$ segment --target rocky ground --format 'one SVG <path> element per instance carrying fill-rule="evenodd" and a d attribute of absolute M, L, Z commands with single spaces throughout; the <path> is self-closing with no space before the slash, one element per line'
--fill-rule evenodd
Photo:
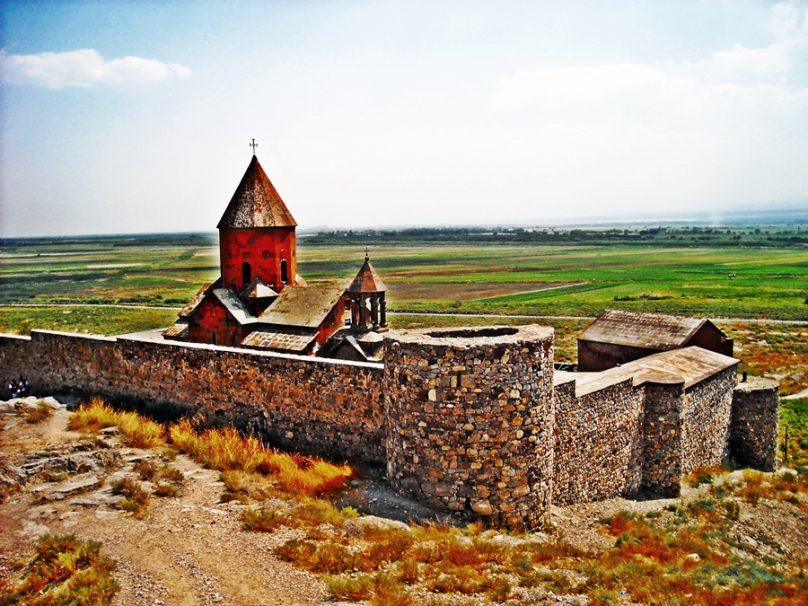
<path fill-rule="evenodd" d="M 35 405 L 34 397 L 24 401 L 0 403 L 0 576 L 14 577 L 15 563 L 29 557 L 37 538 L 44 533 L 72 534 L 101 542 L 104 554 L 117 561 L 116 578 L 122 587 L 113 604 L 120 606 L 265 605 L 332 604 L 322 579 L 278 559 L 271 550 L 300 531 L 281 528 L 272 534 L 243 531 L 239 515 L 245 506 L 239 502 L 220 503 L 223 487 L 218 472 L 203 468 L 187 457 L 169 452 L 123 447 L 114 428 L 107 429 L 98 437 L 90 437 L 66 430 L 70 411 L 50 397 L 47 401 L 54 413 L 39 423 L 27 423 L 23 413 Z M 736 525 L 739 543 L 759 542 L 761 557 L 774 556 L 794 563 L 808 558 L 808 528 L 804 518 L 788 514 L 784 503 L 766 501 L 757 506 Z M 623 509 L 644 513 L 663 508 L 677 499 L 649 501 L 610 500 L 554 509 L 552 533 L 587 551 L 602 551 L 614 543 L 614 537 L 605 534 L 598 521 Z M 133 466 L 145 459 L 173 464 L 184 478 L 177 497 L 153 498 L 140 516 L 120 509 L 121 496 L 113 494 L 112 483 L 125 477 L 137 478 Z M 370 500 L 386 503 L 382 508 L 397 513 L 407 504 L 387 498 L 384 488 L 366 491 Z"/>

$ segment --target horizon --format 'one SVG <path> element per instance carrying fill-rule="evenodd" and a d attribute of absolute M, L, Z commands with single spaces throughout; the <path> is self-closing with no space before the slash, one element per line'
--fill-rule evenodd
<path fill-rule="evenodd" d="M 0 50 L 0 238 L 192 232 L 203 232 L 214 227 L 252 156 L 248 142 L 255 137 L 263 167 L 303 229 L 383 229 L 457 225 L 480 226 L 535 225 L 610 220 L 657 221 L 669 216 L 719 215 L 785 207 L 808 210 L 808 1 L 661 2 L 641 4 L 587 0 L 561 5 L 523 0 L 431 3 L 390 1 L 235 3 L 102 4 L 84 1 L 49 4 L 9 1 L 0 6 L 3 40 Z"/>

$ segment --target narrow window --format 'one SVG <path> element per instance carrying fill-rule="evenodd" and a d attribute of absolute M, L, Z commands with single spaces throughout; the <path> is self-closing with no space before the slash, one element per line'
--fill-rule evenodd
<path fill-rule="evenodd" d="M 246 287 L 251 281 L 251 267 L 248 262 L 244 262 L 242 266 L 242 272 L 243 282 Z"/>
<path fill-rule="evenodd" d="M 280 263 L 281 282 L 285 284 L 289 282 L 288 275 L 288 265 L 286 259 L 282 259 Z"/>

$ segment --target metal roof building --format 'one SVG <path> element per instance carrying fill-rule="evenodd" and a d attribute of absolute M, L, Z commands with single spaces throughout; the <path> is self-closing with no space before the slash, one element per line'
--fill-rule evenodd
<path fill-rule="evenodd" d="M 578 337 L 578 370 L 586 372 L 605 370 L 656 353 L 691 346 L 696 346 L 732 357 L 734 341 L 709 320 L 658 314 L 639 313 L 627 311 L 606 310 Z"/>

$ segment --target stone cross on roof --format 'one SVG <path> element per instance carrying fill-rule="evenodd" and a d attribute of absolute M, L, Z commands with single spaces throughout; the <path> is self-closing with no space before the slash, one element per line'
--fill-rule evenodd
<path fill-rule="evenodd" d="M 252 142 L 249 144 L 247 144 L 253 148 L 253 155 L 256 155 L 255 150 L 258 145 L 259 144 L 255 143 L 255 139 L 253 138 L 252 137 Z"/>

